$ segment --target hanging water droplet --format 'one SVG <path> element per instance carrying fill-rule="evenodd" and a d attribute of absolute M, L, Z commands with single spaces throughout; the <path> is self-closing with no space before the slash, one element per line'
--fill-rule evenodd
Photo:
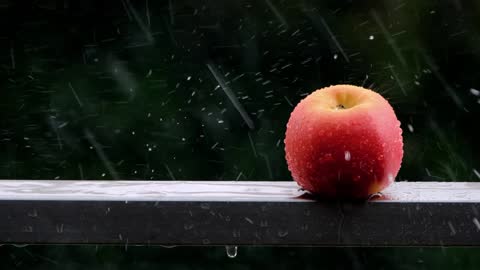
<path fill-rule="evenodd" d="M 236 246 L 227 246 L 229 245 L 225 246 L 226 252 L 228 257 L 231 258 L 235 258 L 237 255 L 238 247 Z"/>

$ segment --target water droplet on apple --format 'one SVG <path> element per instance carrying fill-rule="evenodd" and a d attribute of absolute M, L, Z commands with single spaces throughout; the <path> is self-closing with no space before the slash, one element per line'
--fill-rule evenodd
<path fill-rule="evenodd" d="M 351 153 L 349 151 L 345 151 L 345 159 L 346 161 L 350 161 L 351 157 Z"/>

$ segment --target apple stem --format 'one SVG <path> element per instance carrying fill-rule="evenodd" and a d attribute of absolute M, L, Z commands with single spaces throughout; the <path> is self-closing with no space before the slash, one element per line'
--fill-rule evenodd
<path fill-rule="evenodd" d="M 340 104 L 335 107 L 336 110 L 345 109 L 345 106 L 342 104 Z"/>

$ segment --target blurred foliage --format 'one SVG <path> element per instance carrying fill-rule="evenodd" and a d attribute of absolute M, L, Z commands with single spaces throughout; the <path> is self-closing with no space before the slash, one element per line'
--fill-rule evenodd
<path fill-rule="evenodd" d="M 480 49 L 480 3 L 475 1 L 290 1 L 282 0 L 248 1 L 191 0 L 147 1 L 112 0 L 108 1 L 51 1 L 0 0 L 0 178 L 33 179 L 188 179 L 291 180 L 284 160 L 283 143 L 286 122 L 294 105 L 312 90 L 333 84 L 347 83 L 369 87 L 388 98 L 402 123 L 405 145 L 405 158 L 397 180 L 450 181 L 478 181 L 480 177 L 480 131 L 477 127 L 480 109 Z M 245 269 L 251 266 L 312 269 L 322 266 L 329 268 L 395 268 L 476 269 L 480 264 L 473 249 L 425 249 L 288 249 L 242 248 L 238 260 L 227 261 L 222 248 L 179 248 L 173 249 L 100 247 L 31 247 L 20 249 L 1 247 L 2 269 L 30 269 L 34 265 L 39 268 L 79 269 L 85 266 L 107 269 L 140 269 L 161 266 L 178 269 L 199 268 L 218 268 Z M 235 107 L 218 80 L 224 81 L 243 107 Z M 243 109 L 254 123 L 250 129 L 241 113 Z"/>

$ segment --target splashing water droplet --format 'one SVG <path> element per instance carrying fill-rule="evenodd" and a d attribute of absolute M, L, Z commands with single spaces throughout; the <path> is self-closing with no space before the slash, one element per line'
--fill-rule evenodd
<path fill-rule="evenodd" d="M 289 233 L 288 230 L 280 230 L 278 231 L 278 235 L 281 239 L 282 238 L 286 237 Z"/>
<path fill-rule="evenodd" d="M 380 192 L 379 192 L 369 195 L 368 199 L 366 200 L 369 201 L 382 198 L 383 196 L 384 195 Z"/>
<path fill-rule="evenodd" d="M 225 246 L 226 252 L 228 257 L 231 258 L 235 258 L 237 255 L 238 247 L 236 246 Z"/>

